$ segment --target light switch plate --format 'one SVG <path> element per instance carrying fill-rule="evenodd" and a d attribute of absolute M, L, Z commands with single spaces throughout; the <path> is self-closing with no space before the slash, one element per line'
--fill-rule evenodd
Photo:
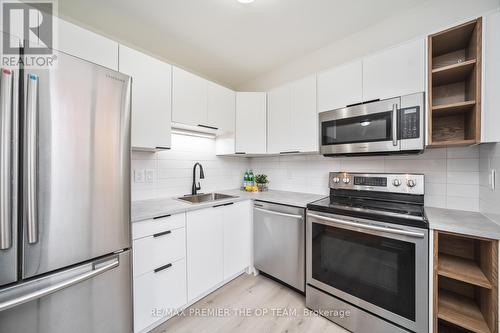
<path fill-rule="evenodd" d="M 155 170 L 153 169 L 146 169 L 145 171 L 145 175 L 146 183 L 153 183 L 154 181 L 154 174 Z"/>
<path fill-rule="evenodd" d="M 143 169 L 135 169 L 134 172 L 134 182 L 137 183 L 144 183 L 145 181 L 145 170 Z"/>

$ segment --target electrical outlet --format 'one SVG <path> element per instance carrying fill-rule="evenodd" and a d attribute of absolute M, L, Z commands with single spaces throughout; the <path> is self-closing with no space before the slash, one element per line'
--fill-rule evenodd
<path fill-rule="evenodd" d="M 145 175 L 146 183 L 153 183 L 154 181 L 154 176 L 155 170 L 153 169 L 146 169 L 145 171 Z"/>
<path fill-rule="evenodd" d="M 135 169 L 134 172 L 134 182 L 137 183 L 144 183 L 145 181 L 145 170 L 143 169 Z"/>

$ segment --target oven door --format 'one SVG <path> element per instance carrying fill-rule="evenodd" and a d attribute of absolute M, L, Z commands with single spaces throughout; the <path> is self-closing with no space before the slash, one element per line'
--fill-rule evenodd
<path fill-rule="evenodd" d="M 359 105 L 336 110 L 323 112 L 319 114 L 320 130 L 320 140 L 321 154 L 328 155 L 343 154 L 378 153 L 400 151 L 400 143 L 398 139 L 398 111 L 401 105 L 400 98 L 394 98 L 387 100 Z"/>
<path fill-rule="evenodd" d="M 309 211 L 307 217 L 307 283 L 319 289 L 354 305 L 362 309 L 415 332 L 427 332 L 428 328 L 428 230 L 408 227 L 401 229 L 392 224 L 352 218 L 338 215 L 318 213 Z"/>

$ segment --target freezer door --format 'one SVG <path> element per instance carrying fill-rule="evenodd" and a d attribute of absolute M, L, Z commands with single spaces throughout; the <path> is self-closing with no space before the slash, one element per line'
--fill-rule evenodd
<path fill-rule="evenodd" d="M 16 68 L 11 68 L 1 67 L 0 70 L 0 268 L 0 286 L 14 282 L 17 278 L 17 225 L 16 221 L 17 199 L 17 127 L 18 122 L 17 83 L 18 72 Z"/>
<path fill-rule="evenodd" d="M 0 291 L 0 332 L 62 333 L 72 332 L 77 333 L 132 333 L 133 325 L 130 252 L 126 251 L 118 255 L 109 256 L 99 260 L 83 265 Z"/>
<path fill-rule="evenodd" d="M 56 51 L 57 67 L 49 70 L 26 70 L 25 75 L 23 152 L 23 279 L 89 260 L 130 246 L 130 96 L 131 82 L 130 77 Z"/>

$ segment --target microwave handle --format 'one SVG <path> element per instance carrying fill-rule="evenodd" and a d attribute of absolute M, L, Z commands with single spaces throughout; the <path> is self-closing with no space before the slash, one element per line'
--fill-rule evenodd
<path fill-rule="evenodd" d="M 398 106 L 397 104 L 393 104 L 393 123 L 392 130 L 393 142 L 393 146 L 397 146 L 398 144 L 398 130 L 399 126 L 398 121 Z"/>

